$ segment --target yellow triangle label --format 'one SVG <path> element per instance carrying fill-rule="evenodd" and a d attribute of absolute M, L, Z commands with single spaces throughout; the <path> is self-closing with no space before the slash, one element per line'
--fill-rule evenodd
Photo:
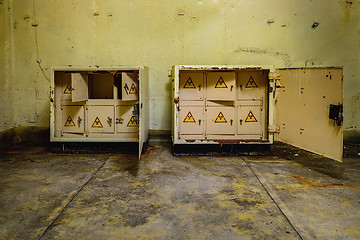
<path fill-rule="evenodd" d="M 92 125 L 93 128 L 103 128 L 103 126 L 99 118 L 97 116 L 96 118 Z"/>
<path fill-rule="evenodd" d="M 258 86 L 254 80 L 252 76 L 251 76 L 246 85 L 246 88 L 258 88 Z"/>
<path fill-rule="evenodd" d="M 220 112 L 217 117 L 215 121 L 215 123 L 227 123 L 227 121 L 224 116 L 222 112 Z"/>
<path fill-rule="evenodd" d="M 189 77 L 183 88 L 196 88 L 191 78 Z"/>
<path fill-rule="evenodd" d="M 67 119 L 67 121 L 66 121 L 64 126 L 68 127 L 73 126 L 75 126 L 75 124 L 72 119 L 70 115 Z"/>
<path fill-rule="evenodd" d="M 220 77 L 215 86 L 215 88 L 228 88 L 225 82 L 222 77 Z"/>
<path fill-rule="evenodd" d="M 135 84 L 133 83 L 130 89 L 129 94 L 136 94 L 137 92 Z"/>
<path fill-rule="evenodd" d="M 184 122 L 192 123 L 196 123 L 196 122 L 191 112 L 189 110 L 189 112 L 183 121 Z"/>
<path fill-rule="evenodd" d="M 72 93 L 71 84 L 70 82 L 65 89 L 64 92 L 64 94 L 71 94 Z"/>
<path fill-rule="evenodd" d="M 245 121 L 246 122 L 257 122 L 257 120 L 252 112 L 250 111 Z"/>
<path fill-rule="evenodd" d="M 127 127 L 137 127 L 138 125 L 137 121 L 135 117 L 136 116 L 132 116 L 127 125 Z"/>

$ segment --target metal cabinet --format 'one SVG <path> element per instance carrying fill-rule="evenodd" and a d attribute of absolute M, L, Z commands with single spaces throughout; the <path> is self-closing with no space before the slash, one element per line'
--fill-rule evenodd
<path fill-rule="evenodd" d="M 149 127 L 148 67 L 112 67 L 108 68 L 96 67 L 83 68 L 63 67 L 56 67 L 52 69 L 50 97 L 50 109 L 51 113 L 50 118 L 50 140 L 53 142 L 139 142 L 139 157 L 141 154 L 144 143 L 147 141 Z"/>
<path fill-rule="evenodd" d="M 267 124 L 266 113 L 268 106 L 267 96 L 268 92 L 268 80 L 267 75 L 268 71 L 257 68 L 226 67 L 212 66 L 174 66 L 173 71 L 174 106 L 173 113 L 173 140 L 174 144 L 178 144 L 189 143 L 193 144 L 200 143 L 214 143 L 228 141 L 248 142 L 248 140 L 255 142 L 270 143 L 265 126 Z M 246 111 L 252 111 L 249 117 L 244 115 Z M 249 128 L 244 127 L 249 124 Z M 254 120 L 256 114 L 256 123 Z"/>
<path fill-rule="evenodd" d="M 172 138 L 173 145 L 190 144 L 272 144 L 276 139 L 340 161 L 342 157 L 342 68 L 275 69 L 271 66 L 180 65 L 176 65 L 172 70 L 173 97 Z M 328 112 L 332 109 L 337 109 L 335 113 Z"/>

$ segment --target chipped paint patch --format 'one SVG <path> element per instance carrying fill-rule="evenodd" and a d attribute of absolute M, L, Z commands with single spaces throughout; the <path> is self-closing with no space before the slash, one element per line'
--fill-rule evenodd
<path fill-rule="evenodd" d="M 280 58 L 283 60 L 286 67 L 290 67 L 291 65 L 291 60 L 290 56 L 286 53 L 282 53 L 282 52 L 265 49 L 253 48 L 237 48 L 235 51 L 235 53 L 239 53 L 240 52 L 257 54 L 274 56 L 275 57 Z"/>
<path fill-rule="evenodd" d="M 320 184 L 316 183 L 310 180 L 300 176 L 295 175 L 291 175 L 289 176 L 296 180 L 309 187 L 316 188 L 330 188 L 334 187 L 345 188 L 357 188 L 357 186 L 353 184 L 347 183 L 338 183 Z"/>

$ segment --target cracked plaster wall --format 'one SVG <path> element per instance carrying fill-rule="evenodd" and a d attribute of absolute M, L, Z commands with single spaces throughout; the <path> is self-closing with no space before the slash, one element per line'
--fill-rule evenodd
<path fill-rule="evenodd" d="M 117 1 L 81 0 L 38 0 L 26 1 L 0 0 L 0 61 L 1 65 L 0 72 L 0 131 L 21 126 L 49 127 L 49 87 L 50 70 L 52 66 L 80 66 L 145 65 L 150 68 L 151 123 L 150 128 L 156 130 L 169 130 L 171 126 L 170 116 L 171 94 L 170 83 L 167 73 L 173 64 L 208 64 L 273 65 L 277 68 L 290 67 L 311 67 L 344 66 L 344 78 L 345 130 L 360 130 L 360 16 L 360 1 L 330 0 L 291 1 L 285 0 L 272 1 L 236 0 L 205 0 L 201 1 L 183 0 L 155 0 L 149 1 L 139 0 Z"/>

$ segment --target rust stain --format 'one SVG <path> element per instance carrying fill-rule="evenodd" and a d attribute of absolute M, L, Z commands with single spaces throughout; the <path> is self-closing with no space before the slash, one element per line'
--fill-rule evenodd
<path fill-rule="evenodd" d="M 145 158 L 156 155 L 157 151 L 158 152 L 157 150 L 161 148 L 154 146 L 148 146 L 145 153 L 143 153 L 141 157 L 144 158 Z"/>
<path fill-rule="evenodd" d="M 33 154 L 41 152 L 47 151 L 47 148 L 42 146 L 14 146 L 16 147 L 12 147 L 6 151 L 5 152 L 5 153 L 12 154 Z"/>
<path fill-rule="evenodd" d="M 323 184 L 319 184 L 315 183 L 312 181 L 308 179 L 304 178 L 300 176 L 295 175 L 291 175 L 291 177 L 305 185 L 309 186 L 307 187 L 318 188 L 329 188 L 334 187 L 351 188 L 357 188 L 357 186 L 353 184 L 347 183 L 337 183 Z"/>

